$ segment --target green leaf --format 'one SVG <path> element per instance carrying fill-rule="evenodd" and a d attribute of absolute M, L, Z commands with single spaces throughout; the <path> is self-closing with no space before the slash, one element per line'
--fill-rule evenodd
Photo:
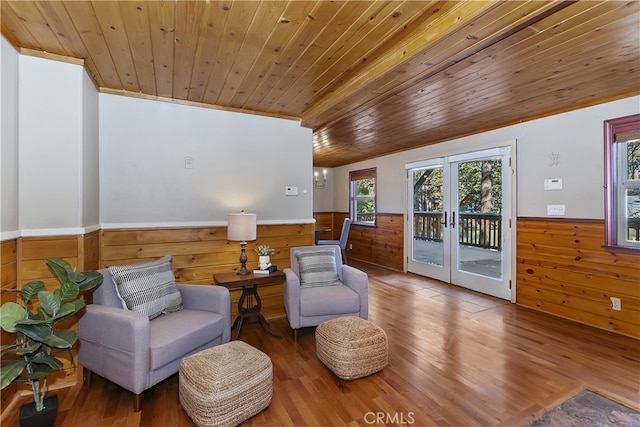
<path fill-rule="evenodd" d="M 61 258 L 53 257 L 49 257 L 47 260 L 46 265 L 49 269 L 60 282 L 64 280 L 68 279 L 67 271 L 72 271 L 73 268 L 68 262 Z"/>
<path fill-rule="evenodd" d="M 37 318 L 26 318 L 28 319 L 23 319 L 17 322 L 16 321 L 16 325 L 48 325 L 49 321 L 45 319 Z"/>
<path fill-rule="evenodd" d="M 77 341 L 77 331 L 73 330 L 63 330 L 53 333 L 49 327 L 43 326 L 36 326 L 32 325 L 24 327 L 18 325 L 17 330 L 33 340 L 43 344 L 46 346 L 59 349 L 69 348 Z"/>
<path fill-rule="evenodd" d="M 62 321 L 78 312 L 84 308 L 87 304 L 82 300 L 78 299 L 71 302 L 66 303 L 62 305 L 58 313 L 53 320 L 55 323 Z"/>
<path fill-rule="evenodd" d="M 21 359 L 13 361 L 8 361 L 1 367 L 0 372 L 0 389 L 3 389 L 14 381 L 22 372 L 26 366 L 26 362 Z"/>
<path fill-rule="evenodd" d="M 66 301 L 71 300 L 77 298 L 79 291 L 79 287 L 77 283 L 73 281 L 71 277 L 67 277 L 67 280 L 61 281 L 60 296 L 62 301 Z M 66 273 L 70 276 L 75 273 L 69 271 Z"/>
<path fill-rule="evenodd" d="M 30 345 L 27 347 L 19 347 L 12 351 L 8 353 L 12 353 L 17 355 L 22 356 L 32 354 L 38 351 L 42 348 L 42 344 L 34 341 L 31 341 Z"/>
<path fill-rule="evenodd" d="M 18 345 L 18 344 L 14 342 L 15 343 L 5 345 L 1 345 L 0 348 L 0 352 L 5 352 L 5 351 L 14 347 Z"/>
<path fill-rule="evenodd" d="M 50 366 L 43 364 L 36 365 L 32 364 L 32 371 L 26 374 L 26 378 L 34 380 L 45 377 L 51 374 L 54 370 Z"/>
<path fill-rule="evenodd" d="M 37 314 L 29 317 L 31 318 L 31 319 L 40 321 L 41 323 L 45 323 L 50 321 L 53 317 L 47 313 L 45 309 L 41 306 L 39 306 L 37 310 Z"/>
<path fill-rule="evenodd" d="M 41 365 L 45 365 L 49 367 L 54 370 L 61 370 L 63 367 L 63 363 L 58 359 L 54 356 L 50 355 L 42 354 L 33 358 L 31 362 L 32 364 Z"/>
<path fill-rule="evenodd" d="M 16 332 L 16 323 L 25 319 L 27 313 L 24 307 L 16 303 L 12 302 L 7 302 L 0 307 L 0 327 L 4 330 L 8 332 Z"/>
<path fill-rule="evenodd" d="M 21 291 L 23 297 L 29 299 L 35 298 L 39 292 L 45 289 L 45 284 L 41 281 L 32 281 L 24 285 Z"/>
<path fill-rule="evenodd" d="M 96 271 L 90 271 L 84 273 L 86 279 L 82 282 L 78 283 L 79 289 L 82 291 L 90 290 L 98 286 L 103 283 L 104 277 L 100 272 Z"/>
<path fill-rule="evenodd" d="M 61 298 L 50 292 L 46 291 L 39 291 L 38 296 L 41 306 L 46 313 L 51 316 L 58 312 L 61 306 Z"/>
<path fill-rule="evenodd" d="M 77 340 L 78 336 L 78 332 L 75 330 L 66 329 L 58 331 L 53 335 L 46 338 L 45 343 L 47 345 L 54 348 L 63 349 L 72 347 Z"/>
<path fill-rule="evenodd" d="M 29 338 L 41 343 L 44 343 L 46 338 L 52 335 L 53 332 L 51 328 L 45 325 L 31 324 L 16 324 L 16 331 L 20 332 Z"/>

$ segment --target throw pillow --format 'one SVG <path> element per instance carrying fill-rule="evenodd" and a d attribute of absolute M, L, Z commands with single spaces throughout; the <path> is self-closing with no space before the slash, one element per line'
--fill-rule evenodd
<path fill-rule="evenodd" d="M 177 311 L 182 309 L 182 302 L 181 295 L 177 287 L 171 264 L 172 255 L 167 255 L 159 260 L 131 265 L 109 267 L 108 269 L 116 285 L 116 290 L 127 309 L 147 315 L 150 320 L 163 314 Z"/>
<path fill-rule="evenodd" d="M 296 257 L 299 265 L 300 281 L 301 288 L 307 287 L 326 286 L 341 285 L 337 271 L 334 252 L 326 250 L 320 250 L 316 251 L 309 251 L 297 252 Z"/>

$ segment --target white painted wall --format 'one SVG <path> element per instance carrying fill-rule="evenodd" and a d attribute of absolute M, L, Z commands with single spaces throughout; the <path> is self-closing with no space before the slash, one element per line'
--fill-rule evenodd
<path fill-rule="evenodd" d="M 100 219 L 99 214 L 100 198 L 99 189 L 99 103 L 98 92 L 93 83 L 87 74 L 83 72 L 82 87 L 82 133 L 81 146 L 82 176 L 81 180 L 82 192 L 82 221 L 81 225 L 91 232 L 93 228 L 99 228 Z"/>
<path fill-rule="evenodd" d="M 0 37 L 0 159 L 0 239 L 16 237 L 19 229 L 18 192 L 18 91 L 19 54 L 4 37 Z"/>
<path fill-rule="evenodd" d="M 274 223 L 309 222 L 313 219 L 312 164 L 312 145 L 311 130 L 302 128 L 294 121 L 104 94 L 100 94 L 100 216 L 103 227 L 205 224 L 226 224 L 228 213 L 242 210 L 258 214 L 258 223 Z M 285 196 L 285 186 L 298 186 L 299 196 Z M 193 158 L 193 169 L 185 169 L 185 157 Z"/>
<path fill-rule="evenodd" d="M 20 55 L 19 100 L 19 207 L 21 233 L 40 234 L 37 230 L 60 229 L 72 231 L 81 226 L 82 155 L 81 149 L 82 141 L 83 75 L 84 71 L 81 66 L 29 56 Z"/>
<path fill-rule="evenodd" d="M 640 97 L 636 96 L 554 116 L 515 125 L 434 145 L 423 147 L 332 169 L 335 178 L 333 203 L 337 212 L 348 212 L 348 183 L 349 171 L 377 167 L 377 192 L 378 211 L 384 213 L 404 213 L 406 204 L 405 163 L 485 148 L 491 144 L 517 139 L 517 215 L 528 217 L 546 217 L 548 204 L 566 204 L 566 218 L 587 219 L 604 219 L 604 163 L 603 120 L 640 113 Z M 563 178 L 564 189 L 560 191 L 544 191 L 543 184 L 544 178 Z M 552 153 L 559 153 L 559 164 L 555 166 L 550 165 Z"/>

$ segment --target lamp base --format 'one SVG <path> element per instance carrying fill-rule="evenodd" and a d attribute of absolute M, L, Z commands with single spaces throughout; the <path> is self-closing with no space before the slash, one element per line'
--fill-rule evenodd
<path fill-rule="evenodd" d="M 241 268 L 237 273 L 237 275 L 248 275 L 252 272 L 246 268 L 246 263 L 248 259 L 246 253 L 246 242 L 241 242 L 241 254 L 240 258 Z"/>

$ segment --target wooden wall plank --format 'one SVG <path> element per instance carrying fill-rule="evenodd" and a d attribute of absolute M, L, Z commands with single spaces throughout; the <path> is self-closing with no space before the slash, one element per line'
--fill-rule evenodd
<path fill-rule="evenodd" d="M 601 247 L 604 243 L 604 223 L 600 221 L 578 220 L 551 220 L 527 218 L 519 218 L 517 224 L 517 303 L 532 308 L 600 328 L 640 338 L 640 261 L 640 256 L 608 252 Z M 622 311 L 612 311 L 610 297 L 621 298 Z"/>
<path fill-rule="evenodd" d="M 48 236 L 46 237 L 25 237 L 19 239 L 18 261 L 20 287 L 33 280 L 39 280 L 44 282 L 47 289 L 57 288 L 58 283 L 46 266 L 46 257 L 59 257 L 64 259 L 75 268 L 82 268 L 81 254 L 86 253 L 83 247 L 85 240 L 83 236 Z M 48 386 L 52 389 L 68 387 L 73 385 L 81 380 L 81 371 L 77 366 L 72 366 L 68 361 L 68 354 L 59 354 L 64 363 L 63 371 L 53 373 L 48 379 Z M 73 329 L 77 329 L 77 319 L 73 317 L 58 327 Z M 77 345 L 72 348 L 73 357 L 76 361 Z"/>
<path fill-rule="evenodd" d="M 0 287 L 4 289 L 17 289 L 18 268 L 17 259 L 17 239 L 10 239 L 12 240 L 2 241 L 0 245 Z M 13 399 L 17 392 L 17 385 L 14 383 L 2 390 L 0 394 L 0 412 L 4 412 L 8 405 Z M 11 334 L 2 330 L 0 333 L 0 344 L 5 345 L 11 343 L 15 338 L 15 334 Z M 0 295 L 0 305 L 9 301 L 14 301 L 16 296 L 14 292 L 2 292 Z"/>
<path fill-rule="evenodd" d="M 377 265 L 394 270 L 402 271 L 404 267 L 403 259 L 404 249 L 404 233 L 403 214 L 377 213 L 376 226 L 369 226 L 352 224 L 350 230 L 347 246 L 347 258 Z M 317 223 L 332 227 L 333 239 L 338 239 L 345 218 L 349 217 L 349 213 L 313 213 Z M 329 225 L 329 215 L 332 219 Z"/>
<path fill-rule="evenodd" d="M 240 242 L 231 242 L 226 239 L 226 227 L 184 227 L 182 228 L 110 230 L 102 230 L 101 234 L 102 242 L 101 247 L 102 253 L 101 268 L 113 265 L 123 265 L 149 261 L 168 254 L 172 254 L 172 264 L 177 282 L 212 285 L 214 274 L 240 269 Z M 271 257 L 271 262 L 281 270 L 290 266 L 290 247 L 312 245 L 314 224 L 271 224 L 258 226 L 256 241 L 247 243 L 248 269 L 257 269 L 258 257 L 254 250 L 260 245 L 268 245 L 276 251 Z M 260 294 L 263 299 L 263 312 L 266 318 L 285 316 L 281 285 L 273 285 L 268 287 L 260 287 Z M 237 313 L 237 302 L 240 295 L 240 291 L 232 291 L 231 297 L 232 321 Z"/>

